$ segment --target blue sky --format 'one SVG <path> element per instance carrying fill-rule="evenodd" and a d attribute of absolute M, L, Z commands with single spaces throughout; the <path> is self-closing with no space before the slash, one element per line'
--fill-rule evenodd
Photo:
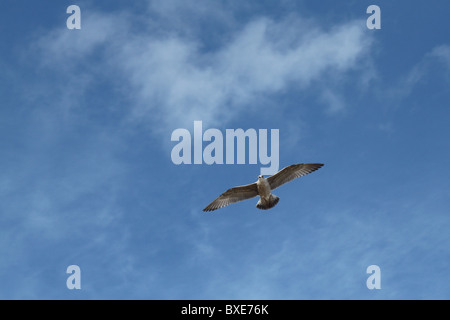
<path fill-rule="evenodd" d="M 450 225 L 449 149 L 450 51 L 448 1 L 344 1 L 139 1 L 3 1 L 0 12 L 1 45 L 0 59 L 0 299 L 449 299 Z M 321 162 L 325 167 L 276 190 L 280 203 L 268 212 L 256 209 L 256 197 L 207 214 L 201 209 L 228 188 L 257 181 L 261 164 L 176 165 L 171 162 L 172 130 L 184 127 L 193 133 L 193 120 L 202 120 L 204 129 L 280 129 L 280 168 L 294 163 Z M 81 7 L 81 30 L 68 30 L 66 8 L 73 3 Z M 368 30 L 366 8 L 373 3 L 381 7 L 381 30 Z M 81 268 L 81 290 L 68 290 L 66 267 L 76 264 Z M 381 270 L 381 290 L 368 290 L 366 267 L 377 264 Z"/>

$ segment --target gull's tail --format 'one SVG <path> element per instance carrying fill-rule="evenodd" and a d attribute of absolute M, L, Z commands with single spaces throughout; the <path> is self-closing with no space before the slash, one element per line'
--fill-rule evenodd
<path fill-rule="evenodd" d="M 269 200 L 270 201 L 261 201 L 262 199 L 259 200 L 256 206 L 259 209 L 265 210 L 274 207 L 279 201 L 279 197 L 272 194 L 271 193 Z"/>

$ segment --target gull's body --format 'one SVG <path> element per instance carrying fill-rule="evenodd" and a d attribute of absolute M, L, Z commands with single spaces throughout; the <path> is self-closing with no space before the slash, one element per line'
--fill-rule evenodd
<path fill-rule="evenodd" d="M 264 209 L 268 209 L 274 206 L 278 203 L 279 199 L 277 196 L 272 195 L 270 184 L 267 180 L 267 179 L 260 175 L 257 182 L 256 181 L 257 189 L 258 193 L 260 197 L 260 199 L 257 204 L 257 208 Z"/>
<path fill-rule="evenodd" d="M 212 211 L 226 206 L 232 203 L 252 198 L 259 195 L 260 197 L 256 207 L 260 209 L 269 209 L 275 206 L 280 198 L 272 194 L 272 190 L 296 178 L 303 176 L 316 170 L 323 166 L 323 164 L 317 163 L 308 163 L 306 164 L 297 164 L 286 167 L 281 170 L 267 179 L 260 175 L 255 183 L 236 187 L 229 189 L 208 205 L 203 211 Z"/>

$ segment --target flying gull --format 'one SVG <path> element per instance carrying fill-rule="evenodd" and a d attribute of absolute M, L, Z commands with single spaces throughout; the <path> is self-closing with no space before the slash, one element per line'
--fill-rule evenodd
<path fill-rule="evenodd" d="M 208 205 L 203 211 L 212 211 L 226 206 L 230 204 L 255 197 L 259 195 L 260 198 L 256 206 L 259 209 L 269 209 L 275 206 L 278 202 L 279 198 L 271 193 L 271 191 L 296 178 L 301 177 L 314 171 L 323 166 L 323 164 L 317 163 L 306 163 L 304 164 L 295 164 L 284 168 L 275 174 L 266 179 L 261 175 L 258 176 L 258 180 L 254 183 L 246 185 L 230 188 Z"/>

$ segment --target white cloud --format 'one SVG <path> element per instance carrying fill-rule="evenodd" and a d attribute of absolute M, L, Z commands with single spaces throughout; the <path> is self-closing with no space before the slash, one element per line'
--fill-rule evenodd
<path fill-rule="evenodd" d="M 273 94 L 283 92 L 291 86 L 306 90 L 312 82 L 327 76 L 329 72 L 344 72 L 355 67 L 357 62 L 370 46 L 370 40 L 366 38 L 358 22 L 351 22 L 327 32 L 316 27 L 305 32 L 295 27 L 300 24 L 301 20 L 287 23 L 261 18 L 249 23 L 236 33 L 232 40 L 213 52 L 201 52 L 202 44 L 174 36 L 166 39 L 155 39 L 150 35 L 145 35 L 133 42 L 128 43 L 119 60 L 122 61 L 136 95 L 136 114 L 140 116 L 161 116 L 164 124 L 184 124 L 199 119 L 211 124 L 223 123 L 235 117 L 243 110 L 258 111 L 258 100 L 268 98 Z"/>
<path fill-rule="evenodd" d="M 147 121 L 157 130 L 189 125 L 194 120 L 202 120 L 209 125 L 223 124 L 233 119 L 243 111 L 258 111 L 259 102 L 270 98 L 272 94 L 283 93 L 290 89 L 305 90 L 315 90 L 311 83 L 321 80 L 333 81 L 332 77 L 354 69 L 370 48 L 371 40 L 367 37 L 362 21 L 353 21 L 337 26 L 330 30 L 324 30 L 310 22 L 297 17 L 276 21 L 263 17 L 257 18 L 239 27 L 217 47 L 209 48 L 206 42 L 172 31 L 164 33 L 150 28 L 135 32 L 126 14 L 110 14 L 92 13 L 84 17 L 81 32 L 66 30 L 52 31 L 38 41 L 43 61 L 56 69 L 62 64 L 66 73 L 69 66 L 75 83 L 84 91 L 92 81 L 90 74 L 82 73 L 75 68 L 83 59 L 92 58 L 97 64 L 89 67 L 106 73 L 119 72 L 120 80 L 107 79 L 123 86 L 131 105 L 123 108 L 128 109 L 129 119 Z M 72 101 L 74 93 L 67 100 Z M 336 102 L 330 108 L 336 109 Z"/>

